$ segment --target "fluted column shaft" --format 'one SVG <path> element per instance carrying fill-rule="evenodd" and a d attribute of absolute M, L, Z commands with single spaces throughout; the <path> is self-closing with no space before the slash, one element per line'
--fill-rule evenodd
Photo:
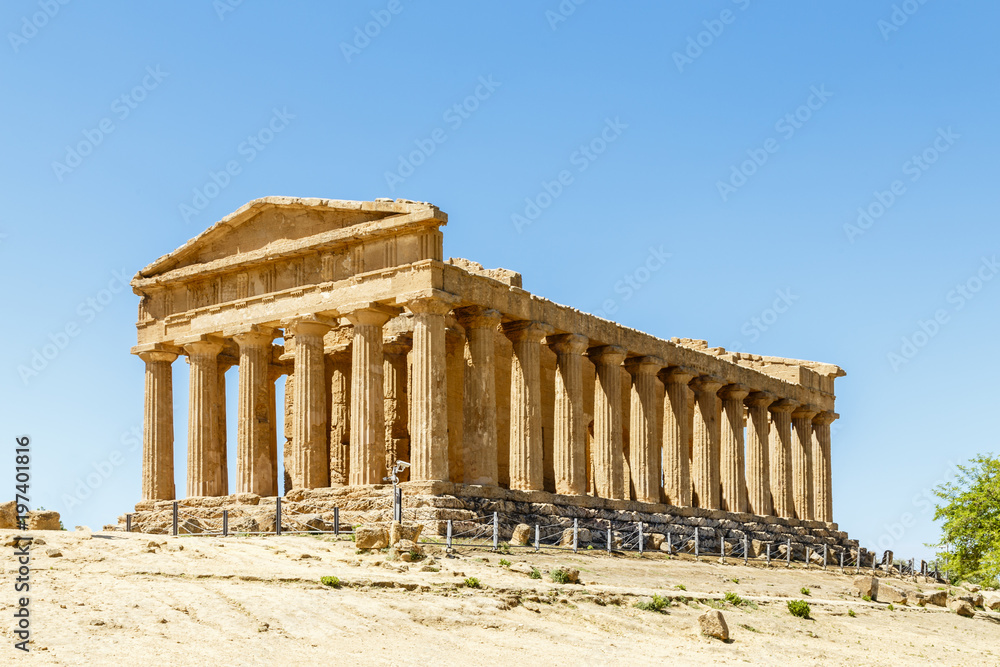
<path fill-rule="evenodd" d="M 175 500 L 173 453 L 174 434 L 173 429 L 172 363 L 178 355 L 172 352 L 160 351 L 148 351 L 138 355 L 145 363 L 145 386 L 143 436 L 142 500 Z"/>
<path fill-rule="evenodd" d="M 229 362 L 229 355 L 221 355 L 218 359 L 218 386 L 216 392 L 217 401 L 215 406 L 216 426 L 211 457 L 219 460 L 219 466 L 221 488 L 217 495 L 226 495 L 230 493 L 228 474 L 227 393 L 226 382 L 226 373 L 234 364 Z M 225 358 L 227 363 L 222 363 Z"/>
<path fill-rule="evenodd" d="M 350 468 L 350 441 L 349 418 L 350 414 L 351 354 L 351 347 L 344 347 L 326 355 L 327 372 L 330 388 L 329 433 L 329 470 L 331 486 L 344 486 L 350 484 L 349 472 Z"/>
<path fill-rule="evenodd" d="M 822 412 L 813 419 L 814 436 L 812 440 L 813 480 L 813 485 L 815 497 L 814 504 L 814 515 L 816 520 L 829 523 L 833 521 L 832 514 L 832 485 L 831 462 L 831 424 L 839 416 L 832 412 Z"/>
<path fill-rule="evenodd" d="M 468 356 L 465 364 L 463 415 L 464 449 L 463 465 L 465 484 L 498 485 L 496 385 L 496 331 L 502 315 L 497 311 L 481 307 L 464 308 L 459 314 L 459 321 L 465 329 L 468 348 Z"/>
<path fill-rule="evenodd" d="M 564 334 L 550 338 L 551 349 L 556 353 L 556 365 L 554 399 L 554 423 L 553 452 L 556 493 L 571 495 L 584 495 L 587 490 L 587 454 L 586 450 L 587 426 L 584 415 L 582 356 L 586 351 L 588 343 L 587 337 L 574 334 Z"/>
<path fill-rule="evenodd" d="M 400 335 L 383 343 L 384 403 L 385 437 L 385 465 L 391 467 L 398 461 L 410 462 L 410 450 L 408 404 L 407 354 L 412 345 L 412 339 L 407 335 Z M 398 473 L 398 478 L 401 482 L 409 480 L 409 468 Z"/>
<path fill-rule="evenodd" d="M 594 462 L 594 489 L 599 498 L 625 499 L 623 472 L 623 434 L 622 430 L 621 365 L 626 355 L 626 349 L 615 346 L 602 346 L 591 349 L 590 356 L 596 367 L 596 375 L 594 405 L 594 433 L 591 451 Z"/>
<path fill-rule="evenodd" d="M 813 483 L 812 442 L 812 420 L 817 411 L 804 406 L 799 408 L 792 413 L 793 432 L 792 437 L 792 450 L 793 500 L 796 516 L 799 520 L 813 520 L 815 516 L 814 509 Z"/>
<path fill-rule="evenodd" d="M 271 430 L 269 381 L 274 331 L 253 330 L 235 334 L 233 338 L 239 347 L 237 458 L 237 493 L 252 493 L 264 496 L 270 495 L 273 489 L 270 443 Z"/>
<path fill-rule="evenodd" d="M 694 416 L 694 436 L 692 458 L 692 477 L 694 501 L 698 507 L 712 509 L 721 509 L 720 436 L 721 432 L 719 420 L 718 399 L 717 393 L 724 383 L 712 376 L 701 376 L 692 381 L 691 385 L 695 393 Z"/>
<path fill-rule="evenodd" d="M 768 407 L 775 399 L 774 395 L 767 392 L 753 392 L 745 400 L 748 409 L 747 448 L 747 463 L 746 467 L 748 500 L 747 512 L 764 516 L 773 514 L 773 507 L 771 499 L 770 474 L 770 454 L 769 450 L 770 430 Z"/>
<path fill-rule="evenodd" d="M 660 454 L 661 444 L 661 435 L 657 413 L 660 407 L 657 394 L 658 384 L 657 374 L 665 365 L 663 360 L 653 357 L 642 357 L 626 362 L 626 367 L 632 376 L 629 431 L 630 443 L 629 447 L 631 480 L 635 495 L 635 500 L 640 502 L 655 503 L 660 502 L 661 482 Z"/>
<path fill-rule="evenodd" d="M 503 328 L 513 347 L 511 377 L 509 466 L 510 488 L 518 490 L 544 490 L 544 481 L 541 397 L 540 345 L 543 338 L 553 330 L 550 326 L 529 320 L 504 324 Z"/>
<path fill-rule="evenodd" d="M 787 399 L 780 399 L 769 407 L 773 419 L 770 437 L 770 480 L 773 511 L 776 516 L 789 518 L 795 515 L 792 491 L 792 475 L 791 454 L 792 448 L 791 413 L 799 404 Z"/>
<path fill-rule="evenodd" d="M 384 400 L 383 326 L 390 318 L 390 314 L 380 309 L 360 309 L 344 316 L 353 326 L 350 409 L 350 464 L 349 479 L 351 485 L 381 484 L 387 473 L 385 466 L 386 462 Z"/>
<path fill-rule="evenodd" d="M 666 503 L 679 507 L 687 507 L 692 505 L 691 489 L 690 456 L 688 449 L 689 432 L 692 426 L 689 420 L 688 393 L 688 384 L 694 375 L 682 368 L 674 367 L 663 372 L 661 376 L 665 386 L 663 413 L 663 448 L 662 457 L 664 494 Z"/>
<path fill-rule="evenodd" d="M 743 401 L 750 392 L 740 385 L 727 385 L 719 393 L 722 403 L 721 446 L 721 460 L 720 464 L 722 501 L 723 509 L 732 512 L 747 512 L 747 494 L 745 474 L 744 439 L 744 408 Z"/>
<path fill-rule="evenodd" d="M 269 397 L 268 395 L 269 427 L 268 440 L 269 462 L 271 472 L 272 486 L 267 496 L 279 496 L 279 479 L 277 449 L 278 440 L 277 423 L 277 391 L 276 382 L 285 373 L 280 366 L 273 364 L 269 366 L 268 385 Z"/>
<path fill-rule="evenodd" d="M 190 370 L 188 425 L 188 451 L 187 496 L 217 496 L 223 494 L 223 478 L 222 463 L 217 446 L 217 415 L 215 411 L 219 386 L 219 374 L 218 355 L 223 346 L 220 342 L 202 340 L 185 345 L 184 349 L 189 358 Z"/>
<path fill-rule="evenodd" d="M 448 318 L 445 331 L 446 364 L 447 410 L 449 465 L 449 481 L 456 483 L 464 483 L 465 475 L 464 407 L 465 395 L 464 379 L 466 367 L 466 341 L 464 329 L 453 318 Z"/>
<path fill-rule="evenodd" d="M 329 471 L 327 441 L 327 416 L 323 335 L 331 328 L 328 324 L 302 318 L 291 323 L 286 327 L 294 337 L 294 366 L 292 432 L 292 463 L 291 480 L 292 488 L 308 489 L 329 486 Z"/>
<path fill-rule="evenodd" d="M 432 296 L 407 302 L 407 307 L 413 314 L 414 325 L 412 359 L 410 434 L 411 440 L 411 481 L 447 481 L 449 477 L 448 461 L 447 402 L 445 316 L 451 309 L 451 305 Z"/>

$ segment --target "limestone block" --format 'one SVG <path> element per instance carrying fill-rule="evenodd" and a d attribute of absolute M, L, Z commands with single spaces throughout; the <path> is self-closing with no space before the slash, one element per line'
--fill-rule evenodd
<path fill-rule="evenodd" d="M 533 533 L 531 526 L 522 523 L 517 525 L 514 530 L 511 539 L 511 544 L 522 546 L 528 545 L 532 539 Z"/>
<path fill-rule="evenodd" d="M 975 616 L 975 611 L 971 603 L 960 599 L 955 599 L 949 605 L 949 609 L 961 616 L 970 618 Z"/>
<path fill-rule="evenodd" d="M 389 543 L 394 545 L 403 540 L 409 541 L 415 543 L 419 541 L 419 537 L 423 528 L 422 524 L 401 523 L 393 521 L 389 529 Z"/>
<path fill-rule="evenodd" d="M 362 549 L 379 549 L 387 547 L 389 543 L 389 536 L 388 531 L 385 526 L 377 525 L 360 525 L 355 530 L 355 543 L 357 548 Z"/>
<path fill-rule="evenodd" d="M 878 583 L 876 578 L 871 576 L 862 575 L 854 578 L 853 585 L 859 597 L 863 597 L 867 596 L 872 599 L 876 598 L 874 594 L 877 589 Z"/>
<path fill-rule="evenodd" d="M 666 539 L 666 535 L 659 533 L 651 533 L 646 536 L 646 543 L 645 547 L 650 550 L 659 550 Z"/>
<path fill-rule="evenodd" d="M 899 589 L 883 581 L 879 581 L 874 588 L 875 592 L 872 599 L 882 603 L 905 603 L 906 599 L 905 593 Z"/>
<path fill-rule="evenodd" d="M 0 529 L 18 529 L 17 520 L 16 501 L 10 501 L 0 505 Z"/>
<path fill-rule="evenodd" d="M 584 544 L 589 543 L 593 541 L 593 537 L 592 533 L 589 529 L 585 528 L 579 528 L 578 533 L 578 544 Z"/>
<path fill-rule="evenodd" d="M 972 605 L 975 607 L 984 607 L 984 597 L 981 593 L 977 593 L 972 596 Z"/>
<path fill-rule="evenodd" d="M 713 609 L 704 613 L 698 617 L 699 626 L 702 634 L 719 639 L 723 641 L 728 641 L 730 637 L 728 626 L 722 613 L 718 610 Z"/>
<path fill-rule="evenodd" d="M 28 512 L 27 519 L 27 530 L 61 530 L 60 523 L 60 516 L 58 512 L 45 510 L 33 510 Z"/>
<path fill-rule="evenodd" d="M 258 523 L 253 517 L 248 516 L 245 516 L 234 519 L 230 519 L 229 526 L 230 533 L 252 533 L 257 532 L 261 529 Z"/>
<path fill-rule="evenodd" d="M 948 599 L 947 592 L 943 590 L 925 594 L 924 600 L 926 606 L 928 604 L 943 607 L 947 606 Z"/>
<path fill-rule="evenodd" d="M 988 592 L 983 595 L 983 606 L 988 609 L 996 611 L 1000 611 L 1000 593 L 994 592 Z"/>
<path fill-rule="evenodd" d="M 413 560 L 418 560 L 424 555 L 424 551 L 415 541 L 403 538 L 394 543 L 393 549 L 396 555 L 401 557 L 404 561 L 409 562 Z"/>
<path fill-rule="evenodd" d="M 521 573 L 526 575 L 530 575 L 534 569 L 533 567 L 526 563 L 522 562 L 514 562 L 509 568 L 510 571 Z"/>
<path fill-rule="evenodd" d="M 187 517 L 178 519 L 178 535 L 187 534 L 199 534 L 205 531 L 201 522 L 196 518 L 190 518 Z"/>
<path fill-rule="evenodd" d="M 926 598 L 923 593 L 911 590 L 906 592 L 906 605 L 925 606 L 926 602 Z"/>

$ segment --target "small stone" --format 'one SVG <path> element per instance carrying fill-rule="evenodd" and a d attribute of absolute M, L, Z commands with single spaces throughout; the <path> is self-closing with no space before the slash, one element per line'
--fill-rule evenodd
<path fill-rule="evenodd" d="M 375 525 L 361 525 L 356 528 L 355 533 L 355 544 L 358 549 L 380 549 L 389 546 L 389 537 L 388 532 L 385 526 Z"/>
<path fill-rule="evenodd" d="M 723 641 L 728 641 L 730 637 L 729 633 L 728 626 L 722 613 L 718 610 L 712 609 L 702 614 L 698 618 L 700 629 L 702 634 L 719 639 Z"/>
<path fill-rule="evenodd" d="M 531 526 L 522 523 L 517 525 L 514 530 L 511 539 L 511 544 L 522 546 L 528 545 L 532 537 L 533 532 Z"/>
<path fill-rule="evenodd" d="M 956 599 L 949 606 L 949 608 L 960 616 L 971 618 L 976 614 L 972 604 L 964 600 Z"/>
<path fill-rule="evenodd" d="M 58 549 L 54 548 L 50 548 L 46 550 L 46 555 L 54 558 L 63 556 L 62 552 Z"/>

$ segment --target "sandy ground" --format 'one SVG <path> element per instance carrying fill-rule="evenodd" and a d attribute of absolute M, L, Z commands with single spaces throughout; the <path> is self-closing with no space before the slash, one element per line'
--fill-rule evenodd
<path fill-rule="evenodd" d="M 77 665 L 484 665 L 505 662 L 547 665 L 725 664 L 864 665 L 1000 665 L 1000 614 L 979 612 L 970 620 L 939 608 L 895 608 L 860 600 L 850 593 L 852 576 L 829 571 L 752 567 L 710 559 L 610 557 L 599 552 L 517 551 L 507 555 L 466 548 L 451 559 L 439 550 L 423 562 L 408 565 L 380 554 L 358 554 L 352 541 L 307 536 L 257 537 L 169 537 L 114 533 L 36 532 L 46 543 L 32 548 L 32 652 L 27 655 L 13 648 L 14 547 L 5 546 L 3 594 L 0 598 L 4 664 Z M 558 585 L 545 575 L 540 581 L 502 567 L 500 559 L 527 562 L 545 572 L 563 565 L 580 569 L 582 583 Z M 724 611 L 733 639 L 728 643 L 700 636 L 696 617 L 712 605 Z M 632 606 L 655 593 L 692 598 L 692 602 L 675 601 L 660 614 Z M 813 611 L 810 621 L 789 615 L 786 604 L 788 598 L 807 598 Z M 754 603 L 740 608 L 719 600 L 730 590 Z M 320 578 L 332 574 L 344 583 L 337 589 L 320 584 Z M 896 581 L 896 585 L 931 590 L 933 585 Z M 481 589 L 465 586 L 466 577 L 478 578 Z M 0 543 L 10 542 L 12 531 L 0 531 Z"/>

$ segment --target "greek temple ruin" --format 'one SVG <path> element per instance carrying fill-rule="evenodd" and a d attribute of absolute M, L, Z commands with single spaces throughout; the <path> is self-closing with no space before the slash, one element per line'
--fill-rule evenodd
<path fill-rule="evenodd" d="M 388 463 L 408 461 L 400 486 L 418 496 L 543 503 L 553 506 L 694 516 L 738 516 L 764 524 L 801 526 L 834 534 L 831 475 L 831 424 L 836 418 L 834 380 L 846 374 L 836 365 L 732 352 L 692 339 L 662 339 L 528 293 L 518 273 L 442 256 L 442 229 L 448 216 L 431 204 L 402 200 L 351 201 L 269 197 L 250 202 L 179 248 L 140 270 L 131 283 L 140 300 L 135 353 L 145 364 L 145 400 L 141 510 L 152 510 L 171 500 L 226 497 L 234 503 L 264 504 L 269 497 L 358 498 L 384 489 Z M 185 490 L 175 490 L 173 367 L 181 356 L 189 363 Z M 226 391 L 238 394 L 237 433 L 226 433 Z M 276 383 L 284 376 L 283 432 L 279 432 Z M 225 370 L 238 366 L 236 387 L 227 386 Z M 235 458 L 235 480 L 227 475 L 232 454 Z"/>

